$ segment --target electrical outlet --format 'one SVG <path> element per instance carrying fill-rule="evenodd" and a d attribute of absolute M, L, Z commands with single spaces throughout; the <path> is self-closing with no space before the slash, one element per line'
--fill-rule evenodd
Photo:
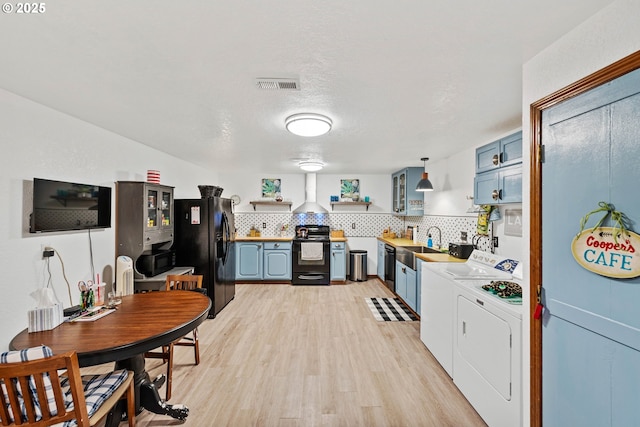
<path fill-rule="evenodd" d="M 51 248 L 47 247 L 43 250 L 42 255 L 43 259 L 46 258 L 48 258 L 54 256 L 54 250 Z"/>
<path fill-rule="evenodd" d="M 467 240 L 467 232 L 462 231 L 461 234 L 461 240 L 462 242 L 466 242 Z"/>
<path fill-rule="evenodd" d="M 494 248 L 497 248 L 498 246 L 498 236 L 494 236 L 493 239 L 493 240 L 492 244 Z"/>
<path fill-rule="evenodd" d="M 415 227 L 415 232 L 418 233 L 419 231 L 419 227 L 417 224 Z"/>
<path fill-rule="evenodd" d="M 264 222 L 263 221 L 262 228 L 265 229 L 267 228 L 267 224 Z"/>
<path fill-rule="evenodd" d="M 352 223 L 352 229 L 355 229 L 356 227 L 356 223 Z"/>

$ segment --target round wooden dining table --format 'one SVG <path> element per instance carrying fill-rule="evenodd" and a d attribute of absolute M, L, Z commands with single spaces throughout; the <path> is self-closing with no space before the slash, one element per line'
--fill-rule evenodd
<path fill-rule="evenodd" d="M 138 412 L 143 408 L 155 413 L 168 415 L 180 419 L 186 418 L 189 410 L 183 405 L 169 405 L 160 398 L 156 385 L 150 379 L 144 367 L 144 353 L 178 339 L 190 332 L 207 319 L 211 304 L 210 298 L 198 292 L 177 290 L 168 292 L 150 292 L 124 296 L 114 312 L 94 321 L 73 321 L 65 322 L 52 330 L 30 333 L 25 329 L 13 338 L 9 348 L 16 350 L 43 345 L 50 347 L 54 354 L 76 350 L 80 366 L 89 366 L 116 361 L 115 368 L 133 370 L 136 388 L 136 405 Z M 120 420 L 115 414 L 112 418 L 112 424 L 117 425 Z"/>

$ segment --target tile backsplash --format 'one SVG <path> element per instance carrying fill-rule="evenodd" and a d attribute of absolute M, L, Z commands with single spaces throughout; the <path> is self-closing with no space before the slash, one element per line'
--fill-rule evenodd
<path fill-rule="evenodd" d="M 477 216 L 432 216 L 398 217 L 390 214 L 360 213 L 295 214 L 289 213 L 235 213 L 235 225 L 238 235 L 246 236 L 252 226 L 261 231 L 263 237 L 271 237 L 280 236 L 280 231 L 285 225 L 287 236 L 293 236 L 296 225 L 310 224 L 327 225 L 336 230 L 344 230 L 345 237 L 380 237 L 384 228 L 388 228 L 397 233 L 404 232 L 408 226 L 418 226 L 418 241 L 425 244 L 428 238 L 427 232 L 432 235 L 433 244 L 437 246 L 439 237 L 438 228 L 442 232 L 442 246 L 447 247 L 450 242 L 461 242 L 461 232 L 466 232 L 470 243 L 476 234 Z M 481 250 L 490 251 L 490 238 L 484 236 L 476 239 Z M 492 231 L 490 224 L 489 235 Z"/>

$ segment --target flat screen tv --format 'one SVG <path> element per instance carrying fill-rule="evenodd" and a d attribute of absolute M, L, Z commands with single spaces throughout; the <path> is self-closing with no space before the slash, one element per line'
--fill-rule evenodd
<path fill-rule="evenodd" d="M 58 181 L 34 178 L 33 183 L 33 212 L 31 217 L 30 232 L 34 233 L 45 232 L 107 228 L 111 227 L 111 188 L 94 185 Z"/>

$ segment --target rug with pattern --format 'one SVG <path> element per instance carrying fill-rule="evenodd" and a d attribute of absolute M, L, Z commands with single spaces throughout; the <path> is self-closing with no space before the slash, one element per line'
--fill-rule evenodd
<path fill-rule="evenodd" d="M 375 319 L 379 321 L 414 321 L 418 319 L 403 303 L 399 298 L 365 298 L 366 301 Z"/>

